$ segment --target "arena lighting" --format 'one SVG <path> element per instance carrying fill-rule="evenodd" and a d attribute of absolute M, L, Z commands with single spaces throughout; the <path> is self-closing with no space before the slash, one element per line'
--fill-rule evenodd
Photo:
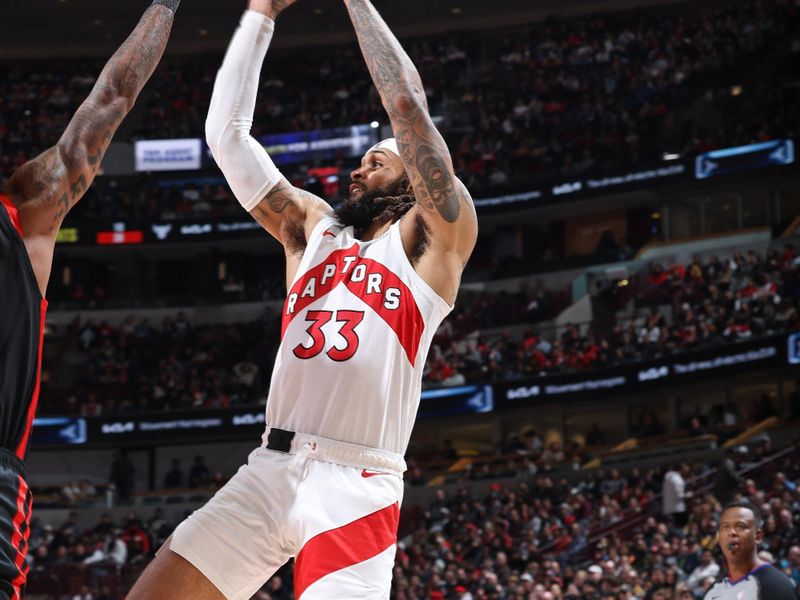
<path fill-rule="evenodd" d="M 370 126 L 374 129 L 376 129 L 380 127 L 380 123 L 377 121 L 372 121 L 370 124 Z"/>
<path fill-rule="evenodd" d="M 617 282 L 617 286 L 620 287 L 624 287 L 628 286 L 630 282 L 629 281 L 628 279 L 623 279 L 618 281 Z"/>
<path fill-rule="evenodd" d="M 735 85 L 730 88 L 730 92 L 731 96 L 738 96 L 742 94 L 743 89 L 741 85 Z"/>
<path fill-rule="evenodd" d="M 666 161 L 670 161 L 677 160 L 681 158 L 681 154 L 677 153 L 664 152 L 662 155 L 662 160 Z"/>

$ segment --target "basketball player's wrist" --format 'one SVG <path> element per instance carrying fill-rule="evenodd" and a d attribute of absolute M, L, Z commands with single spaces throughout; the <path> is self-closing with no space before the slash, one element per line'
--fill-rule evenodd
<path fill-rule="evenodd" d="M 176 12 L 182 0 L 154 0 L 152 5 L 160 5 L 164 6 L 169 9 L 173 12 Z"/>
<path fill-rule="evenodd" d="M 259 10 L 255 10 L 249 7 L 245 12 L 242 19 L 242 24 L 249 21 L 249 22 L 260 25 L 271 31 L 274 31 L 275 23 L 275 17 L 269 15 Z"/>
<path fill-rule="evenodd" d="M 254 12 L 264 16 L 274 22 L 281 10 L 276 10 L 274 0 L 249 0 L 247 11 L 250 12 Z"/>

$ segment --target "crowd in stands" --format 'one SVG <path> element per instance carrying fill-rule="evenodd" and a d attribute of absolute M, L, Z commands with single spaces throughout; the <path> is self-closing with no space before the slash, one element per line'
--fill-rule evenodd
<path fill-rule="evenodd" d="M 458 303 L 453 314 L 439 329 L 429 356 L 424 381 L 429 385 L 455 385 L 467 382 L 514 379 L 564 371 L 608 367 L 688 351 L 719 346 L 752 338 L 800 330 L 800 266 L 795 249 L 788 244 L 783 250 L 770 250 L 763 254 L 752 251 L 723 260 L 714 255 L 706 260 L 695 259 L 686 267 L 671 262 L 666 267 L 654 262 L 635 297 L 639 310 L 635 317 L 617 322 L 609 332 L 593 331 L 591 326 L 568 325 L 559 336 L 537 333 L 533 326 L 517 337 L 509 329 L 491 337 L 481 330 L 503 324 L 486 304 L 489 294 Z"/>
<path fill-rule="evenodd" d="M 692 600 L 701 598 L 725 568 L 715 538 L 722 504 L 744 497 L 761 511 L 764 521 L 760 557 L 784 571 L 800 588 L 800 547 L 796 533 L 800 516 L 800 465 L 795 452 L 761 463 L 775 453 L 767 438 L 749 448 L 729 453 L 719 465 L 701 464 L 585 471 L 567 480 L 543 471 L 509 480 L 497 472 L 488 487 L 462 486 L 438 490 L 430 505 L 410 508 L 402 513 L 392 595 L 399 600 L 513 600 Z M 176 526 L 158 508 L 147 518 L 133 512 L 117 523 L 106 513 L 90 526 L 81 528 L 76 512 L 60 524 L 33 521 L 28 558 L 32 591 L 67 572 L 82 574 L 81 600 L 116 598 L 110 583 L 119 572 L 137 573 Z M 254 598 L 258 600 L 289 600 L 293 598 L 291 568 L 283 568 Z M 684 504 L 673 504 L 661 493 L 678 476 L 690 491 Z"/>
<path fill-rule="evenodd" d="M 791 245 L 782 250 L 736 254 L 729 259 L 694 260 L 686 267 L 670 263 L 666 268 L 653 264 L 636 297 L 641 306 L 634 318 L 621 320 L 605 333 L 569 324 L 560 335 L 536 331 L 536 323 L 551 319 L 564 307 L 553 292 L 536 283 L 522 286 L 516 293 L 462 292 L 454 311 L 438 330 L 425 367 L 423 385 L 433 387 L 512 379 L 577 370 L 608 367 L 800 329 L 800 264 Z M 279 314 L 268 307 L 260 319 L 249 323 L 193 324 L 182 312 L 159 323 L 130 315 L 119 327 L 89 319 L 73 332 L 70 366 L 61 367 L 45 361 L 42 412 L 93 415 L 170 409 L 215 408 L 258 402 L 264 398 L 279 336 Z"/>
<path fill-rule="evenodd" d="M 412 443 L 407 452 L 408 470 L 404 478 L 409 486 L 425 486 L 442 478 L 448 483 L 491 480 L 499 477 L 531 476 L 541 472 L 549 474 L 579 469 L 591 463 L 594 458 L 608 452 L 621 438 L 613 440 L 595 423 L 584 423 L 588 430 L 573 431 L 568 439 L 547 438 L 533 427 L 526 426 L 521 431 L 512 431 L 487 454 L 480 454 L 467 460 L 454 447 L 451 439 L 444 439 L 441 444 L 429 445 Z M 759 398 L 737 403 L 730 400 L 703 407 L 689 405 L 678 419 L 678 429 L 671 430 L 657 412 L 647 409 L 630 411 L 626 435 L 637 439 L 637 447 L 657 446 L 667 440 L 685 440 L 714 437 L 716 444 L 721 445 L 772 417 L 781 418 L 776 395 L 764 392 Z M 789 403 L 793 408 L 787 417 L 792 421 L 800 418 L 800 378 L 789 395 Z"/>
<path fill-rule="evenodd" d="M 222 408 L 235 404 L 253 404 L 265 397 L 272 359 L 278 342 L 279 326 L 269 310 L 264 318 L 244 324 L 193 325 L 182 312 L 156 325 L 145 319 L 129 318 L 118 327 L 87 321 L 77 333 L 74 359 L 81 362 L 48 374 L 43 393 L 42 412 L 91 415 L 200 408 Z M 62 388 L 70 391 L 65 394 L 59 393 Z"/>
<path fill-rule="evenodd" d="M 729 80 L 740 83 L 738 70 L 774 52 L 776 40 L 784 39 L 792 21 L 783 18 L 797 9 L 787 2 L 752 2 L 709 6 L 694 14 L 682 14 L 673 7 L 658 12 L 595 16 L 578 20 L 551 20 L 531 28 L 522 35 L 507 35 L 499 46 L 482 51 L 492 59 L 477 62 L 475 78 L 465 85 L 460 99 L 450 104 L 455 122 L 471 129 L 453 149 L 457 165 L 469 186 L 486 182 L 496 187 L 514 179 L 517 173 L 535 173 L 548 177 L 596 171 L 614 172 L 638 165 L 653 165 L 667 149 L 683 154 L 781 136 L 788 131 L 797 131 L 797 123 L 782 95 L 776 94 L 769 98 L 777 104 L 756 116 L 726 101 Z M 699 119 L 687 109 L 705 95 L 726 108 L 724 120 Z M 756 89 L 767 82 L 756 81 Z"/>
<path fill-rule="evenodd" d="M 777 84 L 792 61 L 794 46 L 788 46 L 797 24 L 796 6 L 787 0 L 752 0 L 742 3 L 705 6 L 698 10 L 685 5 L 568 19 L 551 19 L 523 28 L 415 39 L 406 44 L 422 76 L 432 111 L 448 115 L 441 127 L 449 141 L 457 172 L 473 192 L 479 195 L 531 183 L 531 179 L 583 173 L 599 169 L 605 172 L 659 163 L 665 150 L 682 153 L 798 134 L 796 90 Z M 355 46 L 337 50 L 274 51 L 264 71 L 253 133 L 257 135 L 385 121 L 383 109 Z M 73 110 L 91 88 L 100 65 L 83 63 L 57 65 L 0 65 L 0 145 L 0 175 L 5 176 L 27 159 L 57 141 Z M 128 138 L 200 137 L 220 56 L 164 64 L 158 71 L 127 134 Z M 148 214 L 165 210 L 168 217 L 203 216 L 224 205 L 228 191 L 201 187 L 175 193 L 144 186 L 134 197 L 121 190 L 109 209 Z M 725 121 L 692 112 L 703 97 L 714 110 L 725 108 Z M 764 81 L 739 81 L 742 72 L 759 73 Z M 731 84 L 740 85 L 738 95 L 731 97 Z M 772 69 L 752 68 L 770 62 Z"/>
<path fill-rule="evenodd" d="M 763 555 L 793 577 L 796 585 L 800 585 L 800 550 L 797 546 L 796 525 L 800 512 L 797 462 L 787 458 L 783 464 L 769 467 L 764 487 L 758 487 L 753 479 L 728 480 L 714 476 L 710 485 L 699 489 L 686 508 L 685 525 L 660 511 L 665 469 L 633 470 L 625 474 L 614 469 L 585 474 L 579 481 L 569 482 L 540 473 L 510 487 L 494 483 L 484 496 L 463 489 L 453 493 L 439 492 L 433 504 L 423 513 L 418 528 L 400 540 L 395 575 L 395 598 L 437 598 L 443 600 L 497 599 L 578 600 L 598 598 L 664 600 L 701 598 L 722 568 L 721 557 L 714 541 L 721 504 L 741 493 L 761 509 L 765 517 Z M 684 466 L 686 476 L 699 476 L 708 472 L 710 465 Z M 754 455 L 736 457 L 737 463 L 759 460 L 765 450 L 756 448 Z"/>
<path fill-rule="evenodd" d="M 199 250 L 192 256 L 192 272 L 190 277 L 186 277 L 186 263 L 166 255 L 130 261 L 126 271 L 120 275 L 113 263 L 103 260 L 102 251 L 84 257 L 58 253 L 54 260 L 53 277 L 48 288 L 49 305 L 53 311 L 94 311 L 106 309 L 135 310 L 148 307 L 193 307 L 249 302 L 282 301 L 286 294 L 284 261 L 276 254 L 255 254 L 233 248 L 228 251 L 210 246 Z"/>
<path fill-rule="evenodd" d="M 137 222 L 168 221 L 191 218 L 199 219 L 238 218 L 246 216 L 222 178 L 195 181 L 159 182 L 148 176 L 141 175 L 127 178 L 106 178 L 97 182 L 76 207 L 76 214 L 85 219 L 97 219 L 101 220 L 120 219 Z"/>

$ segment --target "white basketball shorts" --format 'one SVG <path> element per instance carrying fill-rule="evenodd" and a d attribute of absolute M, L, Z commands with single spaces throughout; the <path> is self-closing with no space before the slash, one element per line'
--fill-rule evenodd
<path fill-rule="evenodd" d="M 402 457 L 377 450 L 296 433 L 288 453 L 261 447 L 251 452 L 248 461 L 214 497 L 177 527 L 169 543 L 169 548 L 192 563 L 230 600 L 249 600 L 286 561 L 295 556 L 295 599 L 377 600 L 389 598 L 403 488 L 402 473 L 405 466 Z"/>

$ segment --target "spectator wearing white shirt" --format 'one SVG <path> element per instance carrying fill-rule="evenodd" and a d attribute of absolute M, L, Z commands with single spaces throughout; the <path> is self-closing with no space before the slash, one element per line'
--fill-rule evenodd
<path fill-rule="evenodd" d="M 694 595 L 698 596 L 705 592 L 705 582 L 707 578 L 715 579 L 720 570 L 720 566 L 716 563 L 710 550 L 704 550 L 701 555 L 701 560 L 699 565 L 692 571 L 687 580 L 686 584 Z"/>
<path fill-rule="evenodd" d="M 684 477 L 689 475 L 689 466 L 684 464 L 679 466 L 675 465 L 671 466 L 664 475 L 662 493 L 663 511 L 665 515 L 671 515 L 678 526 L 682 527 L 686 525 L 688 518 L 687 509 L 685 499 L 691 495 L 685 491 L 686 482 Z"/>

